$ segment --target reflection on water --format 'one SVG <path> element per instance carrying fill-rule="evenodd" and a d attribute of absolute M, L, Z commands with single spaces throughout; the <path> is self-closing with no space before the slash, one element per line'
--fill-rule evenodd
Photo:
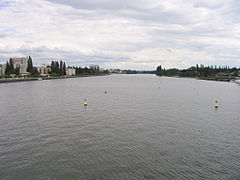
<path fill-rule="evenodd" d="M 0 85 L 0 167 L 0 179 L 109 179 L 238 179 L 240 175 L 239 169 L 240 165 L 240 110 L 240 86 L 232 83 L 205 81 L 190 79 L 157 77 L 153 75 L 113 75 L 109 76 L 32 82 L 4 84 Z M 217 99 L 219 106 L 218 110 L 213 107 Z M 89 105 L 84 107 L 83 102 L 85 97 Z"/>

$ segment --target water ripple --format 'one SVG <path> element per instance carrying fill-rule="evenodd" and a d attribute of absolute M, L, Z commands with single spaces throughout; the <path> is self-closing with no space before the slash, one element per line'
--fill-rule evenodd
<path fill-rule="evenodd" d="M 227 83 L 200 81 L 192 79 L 162 78 L 151 75 L 113 75 L 111 76 L 74 79 L 6 84 L 0 90 L 0 111 L 1 115 L 0 122 L 0 179 L 8 180 L 35 179 L 120 179 L 164 179 L 238 179 L 240 175 L 239 171 L 240 163 L 239 143 L 240 135 L 239 107 L 240 105 L 239 86 L 231 86 Z M 220 107 L 216 112 L 212 107 L 215 98 L 219 99 Z M 88 99 L 89 107 L 84 107 L 82 103 L 84 97 Z M 16 89 L 22 89 L 22 91 L 13 91 Z M 103 94 L 106 89 L 109 94 Z"/>

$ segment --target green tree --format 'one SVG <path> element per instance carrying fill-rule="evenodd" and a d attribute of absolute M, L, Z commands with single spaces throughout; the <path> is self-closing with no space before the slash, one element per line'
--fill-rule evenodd
<path fill-rule="evenodd" d="M 63 75 L 66 75 L 66 65 L 64 61 L 63 66 Z"/>
<path fill-rule="evenodd" d="M 90 73 L 90 69 L 89 71 L 88 67 L 85 66 L 83 70 L 83 73 L 87 73 L 85 74 Z"/>
<path fill-rule="evenodd" d="M 32 75 L 33 71 L 33 65 L 32 58 L 29 56 L 27 63 L 28 64 L 27 67 L 27 72 L 31 73 Z"/>
<path fill-rule="evenodd" d="M 65 73 L 66 69 L 65 71 L 66 67 L 65 62 L 63 63 L 64 62 L 60 61 L 60 66 L 58 61 L 52 61 L 51 64 L 50 68 L 51 66 L 51 74 L 57 76 L 63 75 L 67 74 Z"/>
<path fill-rule="evenodd" d="M 60 61 L 60 75 L 63 76 L 63 63 L 64 62 Z"/>
<path fill-rule="evenodd" d="M 57 60 L 55 64 L 56 74 L 60 75 L 60 71 L 59 62 Z"/>
<path fill-rule="evenodd" d="M 14 74 L 14 66 L 12 60 L 12 58 L 10 58 L 9 63 L 9 72 L 10 74 Z"/>
<path fill-rule="evenodd" d="M 16 67 L 14 70 L 14 74 L 16 74 L 18 76 L 20 73 L 20 67 Z"/>
<path fill-rule="evenodd" d="M 160 75 L 159 76 L 163 75 L 162 70 L 162 69 L 161 65 L 157 67 L 156 71 L 156 75 Z"/>
<path fill-rule="evenodd" d="M 6 75 L 10 75 L 10 68 L 8 60 L 6 63 L 5 73 Z"/>
<path fill-rule="evenodd" d="M 37 68 L 38 67 L 33 67 L 32 70 L 31 75 L 36 76 L 39 74 Z"/>
<path fill-rule="evenodd" d="M 51 67 L 50 65 L 51 69 L 51 74 L 54 74 L 55 73 L 54 62 L 55 61 L 51 61 Z"/>

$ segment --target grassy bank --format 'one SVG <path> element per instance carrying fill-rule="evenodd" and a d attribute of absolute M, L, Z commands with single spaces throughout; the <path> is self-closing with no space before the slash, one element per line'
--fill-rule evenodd
<path fill-rule="evenodd" d="M 234 79 L 228 78 L 224 78 L 210 77 L 200 77 L 198 79 L 207 80 L 216 81 L 220 81 L 229 82 Z"/>
<path fill-rule="evenodd" d="M 233 81 L 236 79 L 234 78 L 225 78 L 211 77 L 190 77 L 176 76 L 163 76 L 164 77 L 168 77 L 183 78 L 192 78 L 202 80 L 217 81 L 228 82 Z M 158 75 L 157 75 L 157 76 L 162 77 Z"/>
<path fill-rule="evenodd" d="M 84 75 L 72 76 L 62 76 L 46 77 L 39 77 L 35 78 L 37 77 L 20 78 L 2 78 L 0 79 L 0 83 L 4 83 L 19 82 L 30 81 L 45 80 L 50 80 L 61 79 L 74 78 L 89 77 L 98 76 L 102 76 L 111 75 L 109 74 L 82 74 Z"/>

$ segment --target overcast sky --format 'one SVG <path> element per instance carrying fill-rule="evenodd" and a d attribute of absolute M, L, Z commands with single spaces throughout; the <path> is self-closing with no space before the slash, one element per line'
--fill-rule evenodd
<path fill-rule="evenodd" d="M 32 56 L 35 65 L 39 65 L 43 63 L 48 63 L 54 59 L 58 60 L 62 59 L 69 65 L 81 65 L 98 64 L 104 68 L 143 69 L 155 69 L 157 65 L 161 65 L 166 68 L 176 67 L 183 68 L 198 64 L 213 65 L 224 65 L 240 67 L 240 0 L 0 0 L 0 62 L 4 62 L 12 57 Z"/>

